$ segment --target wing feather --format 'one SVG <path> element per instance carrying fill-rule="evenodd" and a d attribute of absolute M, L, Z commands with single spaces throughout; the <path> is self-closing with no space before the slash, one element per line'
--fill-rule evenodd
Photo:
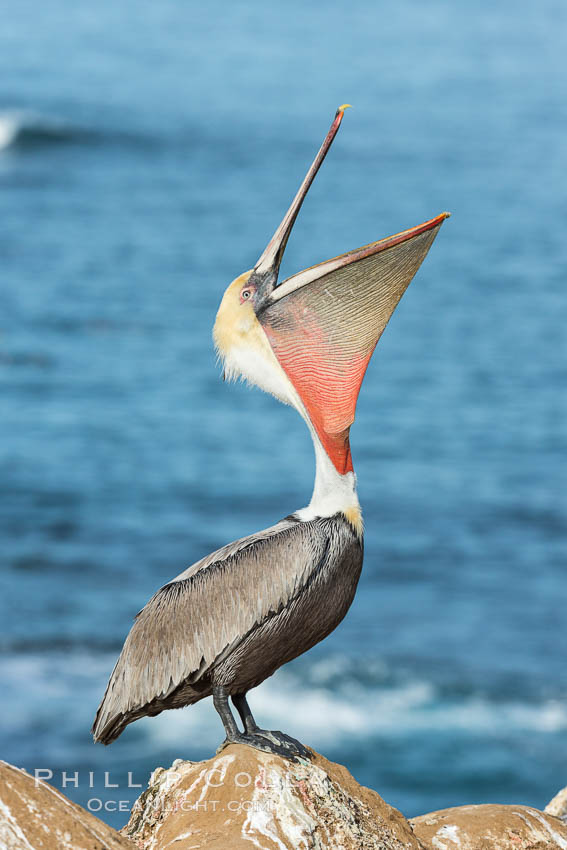
<path fill-rule="evenodd" d="M 319 523 L 285 520 L 271 528 L 230 544 L 198 562 L 157 592 L 137 616 L 110 679 L 92 729 L 96 740 L 113 740 L 129 720 L 121 722 L 120 729 L 109 737 L 107 731 L 116 727 L 116 718 L 130 715 L 134 719 L 144 713 L 142 709 L 155 701 L 164 700 L 184 683 L 196 686 L 195 697 L 199 698 L 198 682 L 216 663 L 220 663 L 252 630 L 278 611 L 302 588 L 325 552 L 327 538 Z"/>

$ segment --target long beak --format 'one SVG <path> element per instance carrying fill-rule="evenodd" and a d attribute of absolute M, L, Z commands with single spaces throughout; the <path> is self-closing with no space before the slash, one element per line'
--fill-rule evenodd
<path fill-rule="evenodd" d="M 276 357 L 296 390 L 323 445 L 338 472 L 342 474 L 352 470 L 348 434 L 350 426 L 354 420 L 356 404 L 361 384 L 372 353 L 397 304 L 420 266 L 448 213 L 443 213 L 421 225 L 314 266 L 287 279 L 270 294 L 257 314 Z"/>
<path fill-rule="evenodd" d="M 303 202 L 314 179 L 336 135 L 342 121 L 345 109 L 349 107 L 349 104 L 343 104 L 338 109 L 325 139 L 288 210 L 269 243 L 254 267 L 253 274 L 258 280 L 262 288 L 262 297 L 268 295 L 275 288 L 283 255 L 292 229 Z"/>

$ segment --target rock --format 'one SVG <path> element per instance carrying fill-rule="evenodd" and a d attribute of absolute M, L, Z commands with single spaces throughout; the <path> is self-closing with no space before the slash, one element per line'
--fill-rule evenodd
<path fill-rule="evenodd" d="M 24 771 L 0 760 L 0 849 L 6 850 L 134 850 L 132 843 L 97 818 L 69 800 L 57 790 L 43 781 L 35 779 Z"/>
<path fill-rule="evenodd" d="M 141 850 L 195 850 L 200 847 L 209 850 L 312 850 L 403 850 L 424 850 L 405 818 L 375 792 L 359 785 L 345 768 L 314 754 L 313 761 L 292 762 L 242 745 L 230 745 L 214 758 L 203 762 L 176 761 L 169 770 L 158 768 L 152 775 L 147 791 L 142 794 L 122 832 Z"/>
<path fill-rule="evenodd" d="M 119 834 L 46 783 L 0 760 L 0 850 L 191 850 L 390 850 L 567 850 L 567 825 L 550 811 L 565 811 L 567 791 L 560 792 L 543 813 L 529 806 L 483 805 L 447 809 L 407 820 L 376 793 L 358 784 L 346 769 L 314 753 L 312 761 L 291 762 L 241 745 L 231 745 L 209 761 L 195 762 L 176 760 L 168 770 L 156 768 L 148 786 L 135 805 L 128 824 Z"/>
<path fill-rule="evenodd" d="M 561 818 L 563 820 L 567 821 L 567 787 L 565 787 L 555 795 L 545 808 L 545 813 Z"/>
<path fill-rule="evenodd" d="M 477 805 L 446 809 L 412 819 L 410 823 L 416 836 L 431 850 L 546 850 L 553 848 L 567 849 L 567 826 L 551 815 L 525 805 Z"/>

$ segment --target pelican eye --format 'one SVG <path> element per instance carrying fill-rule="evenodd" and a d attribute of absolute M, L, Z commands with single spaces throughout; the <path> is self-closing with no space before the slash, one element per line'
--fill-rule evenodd
<path fill-rule="evenodd" d="M 244 301 L 250 298 L 252 293 L 252 290 L 248 288 L 249 289 L 243 289 L 241 293 L 241 297 Z"/>

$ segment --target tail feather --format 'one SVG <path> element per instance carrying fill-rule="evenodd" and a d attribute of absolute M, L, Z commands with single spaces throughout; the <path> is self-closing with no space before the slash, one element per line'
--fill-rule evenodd
<path fill-rule="evenodd" d="M 120 735 L 126 726 L 140 715 L 139 713 L 135 716 L 120 709 L 114 692 L 117 663 L 111 675 L 104 695 L 96 714 L 91 731 L 95 742 L 99 742 L 108 745 Z"/>
<path fill-rule="evenodd" d="M 96 717 L 91 730 L 95 742 L 107 745 L 117 739 L 131 720 L 126 719 L 124 715 L 120 715 L 109 720 L 105 724 L 99 712 Z"/>
<path fill-rule="evenodd" d="M 108 745 L 118 738 L 129 724 L 145 716 L 153 717 L 167 709 L 180 708 L 193 704 L 211 693 L 209 686 L 198 690 L 192 685 L 183 683 L 166 695 L 162 695 L 142 704 L 132 704 L 132 696 L 124 687 L 120 686 L 121 678 L 119 674 L 121 658 L 119 658 L 108 683 L 105 694 L 97 711 L 91 731 L 95 742 Z"/>

